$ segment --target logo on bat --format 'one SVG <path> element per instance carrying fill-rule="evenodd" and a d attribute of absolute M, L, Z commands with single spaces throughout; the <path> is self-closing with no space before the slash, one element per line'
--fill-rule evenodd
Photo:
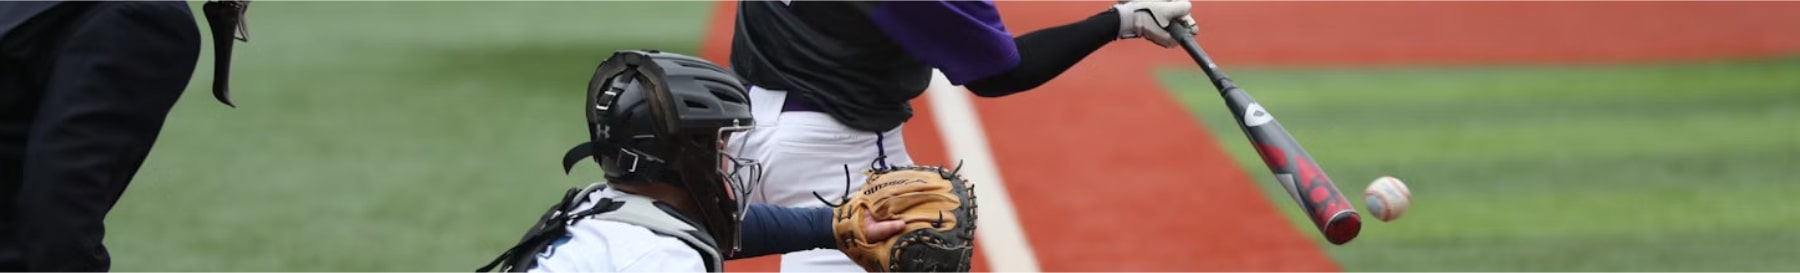
<path fill-rule="evenodd" d="M 1252 103 L 1247 106 L 1243 115 L 1244 123 L 1247 126 L 1260 126 L 1268 123 L 1274 120 L 1273 116 L 1264 109 L 1260 104 Z"/>
<path fill-rule="evenodd" d="M 1327 223 L 1334 212 L 1350 209 L 1350 205 L 1343 197 L 1316 164 L 1303 160 L 1293 161 L 1287 151 L 1277 146 L 1257 143 L 1256 147 L 1266 162 L 1276 174 L 1276 178 L 1289 190 L 1289 194 L 1294 197 L 1301 207 L 1308 212 L 1315 224 L 1321 228 Z"/>

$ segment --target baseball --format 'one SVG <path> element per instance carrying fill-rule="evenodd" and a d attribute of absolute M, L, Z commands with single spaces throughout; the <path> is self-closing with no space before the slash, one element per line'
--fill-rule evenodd
<path fill-rule="evenodd" d="M 1404 183 L 1397 178 L 1390 176 L 1383 176 L 1371 182 L 1365 192 L 1365 200 L 1367 209 L 1378 219 L 1385 222 L 1395 220 L 1405 212 L 1410 202 L 1410 192 Z"/>

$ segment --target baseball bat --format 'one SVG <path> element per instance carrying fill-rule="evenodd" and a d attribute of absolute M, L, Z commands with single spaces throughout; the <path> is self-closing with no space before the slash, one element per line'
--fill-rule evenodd
<path fill-rule="evenodd" d="M 1173 37 L 1199 65 L 1220 93 L 1229 109 L 1234 115 L 1239 126 L 1245 133 L 1250 143 L 1276 178 L 1303 210 L 1329 242 L 1339 245 L 1349 242 L 1359 234 L 1361 222 L 1359 215 L 1340 191 L 1287 130 L 1263 107 L 1219 69 L 1216 64 L 1196 42 L 1184 23 L 1175 22 L 1167 29 Z"/>

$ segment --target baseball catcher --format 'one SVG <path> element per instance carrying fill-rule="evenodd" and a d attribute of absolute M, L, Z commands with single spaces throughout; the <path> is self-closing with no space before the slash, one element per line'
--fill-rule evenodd
<path fill-rule="evenodd" d="M 847 204 L 860 204 L 836 212 L 828 207 L 798 208 L 748 204 L 745 199 L 761 182 L 760 162 L 736 157 L 730 143 L 755 127 L 741 81 L 716 65 L 692 56 L 654 51 L 619 51 L 599 66 L 589 87 L 586 106 L 590 141 L 577 146 L 564 157 L 565 171 L 584 158 L 594 158 L 605 171 L 606 182 L 570 190 L 538 220 L 518 243 L 477 271 L 546 272 L 721 272 L 725 260 L 806 250 L 838 248 L 836 234 L 853 234 L 860 244 L 853 253 L 881 253 L 884 268 L 967 268 L 968 253 L 967 235 L 969 199 L 954 195 L 939 198 L 921 198 L 936 194 L 966 192 L 966 187 L 931 187 L 914 183 L 886 183 L 888 189 L 848 198 Z M 953 252 L 914 251 L 920 246 L 936 246 L 945 242 L 962 244 L 942 247 Z M 940 209 L 947 216 L 912 220 L 906 218 Z M 932 259 L 938 263 L 911 261 L 888 266 L 894 259 Z M 962 252 L 959 256 L 921 256 L 921 254 Z M 902 240 L 894 240 L 902 229 L 913 230 Z M 927 229 L 935 225 L 959 229 Z"/>

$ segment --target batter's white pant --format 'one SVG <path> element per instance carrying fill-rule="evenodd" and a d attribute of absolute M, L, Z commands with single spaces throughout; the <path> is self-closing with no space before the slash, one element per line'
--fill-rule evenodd
<path fill-rule="evenodd" d="M 830 201 L 837 202 L 846 192 L 846 178 L 850 189 L 862 187 L 865 177 L 862 171 L 880 163 L 875 161 L 884 154 L 887 165 L 910 165 L 913 161 L 906 152 L 900 127 L 879 133 L 851 129 L 822 112 L 781 112 L 788 92 L 752 87 L 750 95 L 754 117 L 759 127 L 747 134 L 740 156 L 761 161 L 765 169 L 763 186 L 750 196 L 752 202 L 789 206 L 816 207 L 827 205 L 814 198 L 814 192 Z M 788 272 L 864 272 L 838 250 L 813 250 L 782 255 L 781 271 Z M 847 178 L 845 172 L 846 164 L 850 171 Z"/>

